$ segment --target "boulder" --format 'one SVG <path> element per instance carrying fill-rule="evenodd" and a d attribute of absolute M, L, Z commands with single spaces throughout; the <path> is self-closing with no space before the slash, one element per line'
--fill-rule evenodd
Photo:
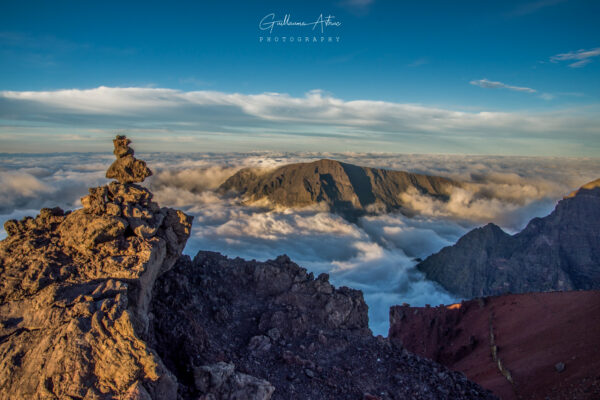
<path fill-rule="evenodd" d="M 269 400 L 276 388 L 267 381 L 235 371 L 235 365 L 228 363 L 221 362 L 214 364 L 194 368 L 194 381 L 197 389 L 202 394 L 201 399 L 212 400 Z"/>

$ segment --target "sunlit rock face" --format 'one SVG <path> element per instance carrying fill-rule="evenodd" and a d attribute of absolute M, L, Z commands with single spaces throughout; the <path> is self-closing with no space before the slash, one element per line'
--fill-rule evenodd
<path fill-rule="evenodd" d="M 132 142 L 124 136 L 118 136 L 113 140 L 114 146 L 114 150 L 113 152 L 117 158 L 109 168 L 106 173 L 106 177 L 110 179 L 115 179 L 120 183 L 130 183 L 143 182 L 144 179 L 152 175 L 152 171 L 147 167 L 145 162 L 134 157 L 134 150 L 128 145 Z"/>
<path fill-rule="evenodd" d="M 145 341 L 148 325 L 148 306 L 154 281 L 158 276 L 171 268 L 180 255 L 190 234 L 191 218 L 180 211 L 159 207 L 148 190 L 130 182 L 142 182 L 151 172 L 141 160 L 122 161 L 133 155 L 128 139 L 118 136 L 115 142 L 115 153 L 118 159 L 107 174 L 121 181 L 88 190 L 90 194 L 82 199 L 83 208 L 72 212 L 65 212 L 59 208 L 43 209 L 37 217 L 9 221 L 4 225 L 9 237 L 0 243 L 0 271 L 2 278 L 0 289 L 0 386 L 2 399 L 33 399 L 176 398 L 177 381 Z"/>
<path fill-rule="evenodd" d="M 507 293 L 518 293 L 559 290 L 581 290 L 600 289 L 600 189 L 594 181 L 560 201 L 553 212 L 544 218 L 534 218 L 520 233 L 511 236 L 492 223 L 467 233 L 453 246 L 447 247 L 423 261 L 417 266 L 428 278 L 438 282 L 449 291 L 466 298 Z"/>

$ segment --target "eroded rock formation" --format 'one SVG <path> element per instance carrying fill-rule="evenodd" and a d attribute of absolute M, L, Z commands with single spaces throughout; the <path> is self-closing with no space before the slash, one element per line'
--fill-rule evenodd
<path fill-rule="evenodd" d="M 152 199 L 152 194 L 145 188 L 127 182 L 140 182 L 151 173 L 142 161 L 118 161 L 134 154 L 128 148 L 129 139 L 118 137 L 115 141 L 115 153 L 119 158 L 111 169 L 122 183 L 113 182 L 106 186 L 90 189 L 90 194 L 82 199 L 83 208 L 72 212 L 64 212 L 60 209 L 42 209 L 38 217 L 6 222 L 5 229 L 9 236 L 0 245 L 0 399 L 92 399 L 125 398 L 129 399 L 176 398 L 177 381 L 145 341 L 149 322 L 147 311 L 154 282 L 158 275 L 170 269 L 179 257 L 190 233 L 191 218 L 180 211 L 159 207 Z M 133 169 L 122 168 L 124 164 L 133 165 Z"/>

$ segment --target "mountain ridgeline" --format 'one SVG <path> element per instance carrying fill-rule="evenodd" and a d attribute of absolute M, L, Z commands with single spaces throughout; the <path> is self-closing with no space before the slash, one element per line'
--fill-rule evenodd
<path fill-rule="evenodd" d="M 465 298 L 503 294 L 563 290 L 581 290 L 600 289 L 600 188 L 592 182 L 560 201 L 553 212 L 544 218 L 533 218 L 522 232 L 511 236 L 494 224 L 474 229 L 459 239 L 457 243 L 427 258 L 417 266 L 428 278 L 436 281 L 448 290 Z"/>
<path fill-rule="evenodd" d="M 272 205 L 287 207 L 304 207 L 324 203 L 329 206 L 332 211 L 351 219 L 369 212 L 398 210 L 409 212 L 402 199 L 401 194 L 413 191 L 447 201 L 453 187 L 461 187 L 460 183 L 447 178 L 367 167 L 363 167 L 328 159 L 322 159 L 315 162 L 288 164 L 266 172 L 250 168 L 242 169 L 228 179 L 220 186 L 219 191 L 223 193 L 233 191 L 243 196 L 248 203 L 266 200 Z"/>

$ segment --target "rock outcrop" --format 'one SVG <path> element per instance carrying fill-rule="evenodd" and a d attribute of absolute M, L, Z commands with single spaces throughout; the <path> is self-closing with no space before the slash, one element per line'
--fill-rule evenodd
<path fill-rule="evenodd" d="M 158 206 L 147 189 L 128 182 L 140 182 L 151 173 L 142 161 L 134 159 L 125 137 L 115 139 L 115 153 L 118 158 L 110 175 L 118 178 L 122 183 L 113 182 L 106 186 L 91 188 L 88 195 L 82 199 L 83 208 L 72 212 L 64 212 L 60 209 L 42 209 L 38 217 L 6 222 L 5 229 L 9 236 L 0 245 L 0 399 L 175 399 L 177 395 L 177 381 L 153 350 L 145 342 L 149 325 L 148 310 L 152 288 L 157 277 L 171 268 L 180 255 L 190 234 L 191 218 L 182 212 Z M 134 161 L 121 161 L 129 157 Z"/>
<path fill-rule="evenodd" d="M 391 308 L 389 338 L 393 341 L 398 341 L 410 351 L 462 372 L 470 379 L 491 390 L 504 400 L 529 399 L 568 400 L 575 399 L 600 399 L 600 291 L 567 292 L 533 293 L 482 298 L 446 307 L 420 307 L 396 306 Z"/>
<path fill-rule="evenodd" d="M 224 193 L 231 191 L 241 194 L 249 202 L 268 201 L 270 205 L 288 207 L 304 207 L 321 203 L 327 205 L 333 211 L 351 219 L 370 211 L 382 211 L 399 210 L 408 212 L 400 195 L 412 191 L 438 198 L 447 199 L 453 187 L 461 186 L 459 183 L 446 178 L 381 169 L 357 166 L 333 160 L 325 159 L 314 162 L 291 164 L 283 166 L 271 171 L 263 172 L 248 168 L 242 169 L 228 179 L 218 189 Z"/>
<path fill-rule="evenodd" d="M 436 281 L 449 291 L 465 298 L 510 293 L 519 293 L 556 290 L 600 289 L 600 187 L 592 185 L 579 189 L 576 194 L 560 201 L 553 212 L 548 217 L 532 219 L 524 230 L 513 236 L 506 233 L 496 225 L 490 224 L 467 233 L 453 246 L 447 247 L 418 264 L 417 268 L 426 274 L 427 278 Z"/>
<path fill-rule="evenodd" d="M 193 260 L 184 257 L 156 283 L 152 304 L 154 346 L 170 370 L 178 377 L 181 399 L 214 398 L 242 398 L 227 394 L 235 391 L 240 382 L 249 382 L 243 398 L 262 399 L 274 388 L 272 399 L 480 399 L 493 397 L 458 373 L 454 373 L 432 362 L 415 356 L 381 337 L 373 337 L 368 327 L 367 307 L 359 290 L 332 287 L 325 273 L 316 278 L 284 256 L 265 262 L 230 259 L 217 253 L 200 252 Z"/>

